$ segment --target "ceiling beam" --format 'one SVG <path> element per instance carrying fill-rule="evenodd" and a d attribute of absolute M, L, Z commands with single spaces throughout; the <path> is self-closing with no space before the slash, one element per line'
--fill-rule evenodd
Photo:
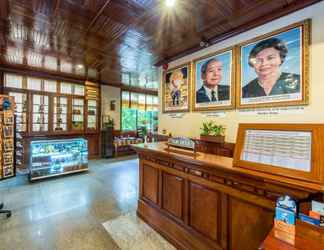
<path fill-rule="evenodd" d="M 60 6 L 60 1 L 62 0 L 56 0 L 55 3 L 53 12 L 53 16 L 57 16 Z"/>
<path fill-rule="evenodd" d="M 96 22 L 98 19 L 102 14 L 106 8 L 111 2 L 111 0 L 106 0 L 106 2 L 104 4 L 99 10 L 96 15 L 91 21 L 87 28 L 85 33 L 88 33 L 89 31 Z"/>

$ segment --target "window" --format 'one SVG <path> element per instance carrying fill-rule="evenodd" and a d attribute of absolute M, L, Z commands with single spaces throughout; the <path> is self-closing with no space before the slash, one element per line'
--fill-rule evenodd
<path fill-rule="evenodd" d="M 84 86 L 80 85 L 74 85 L 74 89 L 73 94 L 75 95 L 79 95 L 84 96 L 85 92 L 85 90 Z"/>
<path fill-rule="evenodd" d="M 150 131 L 153 132 L 157 131 L 158 125 L 158 97 L 154 96 L 137 93 L 130 92 L 126 91 L 122 91 L 122 117 L 121 122 L 123 131 L 127 130 L 131 130 L 135 131 L 138 128 L 144 126 Z"/>
<path fill-rule="evenodd" d="M 44 80 L 44 91 L 49 92 L 55 93 L 57 92 L 57 88 L 56 81 L 48 80 Z"/>
<path fill-rule="evenodd" d="M 5 74 L 5 85 L 6 87 L 17 88 L 22 88 L 23 78 L 22 76 L 11 74 Z"/>
<path fill-rule="evenodd" d="M 66 83 L 62 82 L 61 84 L 61 88 L 60 92 L 63 94 L 72 94 L 72 84 L 68 83 Z"/>
<path fill-rule="evenodd" d="M 158 89 L 159 84 L 158 77 L 159 74 L 157 69 L 155 68 L 148 72 L 142 72 L 139 74 L 135 72 L 122 72 L 121 76 L 121 80 L 124 85 L 128 85 L 136 87 L 152 89 Z"/>
<path fill-rule="evenodd" d="M 27 89 L 32 90 L 36 90 L 41 91 L 42 88 L 41 84 L 42 80 L 37 78 L 35 78 L 27 77 Z"/>

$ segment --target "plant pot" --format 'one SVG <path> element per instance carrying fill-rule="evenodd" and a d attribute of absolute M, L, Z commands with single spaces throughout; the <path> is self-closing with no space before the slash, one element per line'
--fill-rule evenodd
<path fill-rule="evenodd" d="M 225 136 L 219 135 L 215 136 L 211 135 L 200 135 L 200 140 L 209 142 L 220 143 L 224 143 L 225 141 Z"/>

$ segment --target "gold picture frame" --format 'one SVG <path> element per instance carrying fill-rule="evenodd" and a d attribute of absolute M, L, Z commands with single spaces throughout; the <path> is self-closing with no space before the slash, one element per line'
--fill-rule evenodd
<path fill-rule="evenodd" d="M 277 176 L 277 178 L 285 177 L 288 178 L 305 180 L 311 183 L 324 183 L 324 177 L 323 158 L 320 153 L 323 152 L 324 146 L 320 141 L 324 134 L 324 124 L 278 124 L 246 123 L 244 124 L 239 124 L 235 149 L 233 157 L 233 166 L 235 167 Z M 284 159 L 280 165 L 280 157 Z M 251 157 L 246 157 L 245 154 L 250 154 Z M 259 136 L 256 136 L 259 132 Z"/>
<path fill-rule="evenodd" d="M 173 68 L 169 69 L 163 73 L 161 84 L 162 84 L 162 112 L 165 113 L 190 112 L 191 96 L 190 94 L 191 90 L 191 67 L 190 62 L 183 64 Z"/>
<path fill-rule="evenodd" d="M 191 95 L 192 99 L 192 111 L 203 111 L 224 110 L 235 109 L 235 60 L 235 52 L 234 47 L 229 47 L 224 49 L 214 52 L 194 60 L 192 66 L 193 68 L 192 91 Z M 213 88 L 206 88 L 207 79 L 204 81 L 203 73 L 204 71 L 206 75 L 206 71 L 209 63 L 210 64 L 214 62 L 214 69 L 217 70 L 217 66 L 221 71 L 220 80 L 218 76 L 217 91 L 215 101 L 212 101 L 211 96 L 208 90 Z M 213 86 L 212 84 L 209 85 Z"/>
<path fill-rule="evenodd" d="M 14 134 L 14 129 L 12 125 L 7 125 L 3 126 L 3 137 L 6 138 L 13 138 Z"/>
<path fill-rule="evenodd" d="M 309 47 L 311 39 L 311 20 L 307 19 L 252 39 L 244 42 L 236 46 L 236 105 L 238 109 L 247 108 L 271 107 L 286 106 L 307 105 L 309 101 Z M 277 55 L 270 55 L 271 50 L 277 48 Z M 272 56 L 272 65 L 269 60 Z M 285 68 L 288 69 L 285 73 Z"/>

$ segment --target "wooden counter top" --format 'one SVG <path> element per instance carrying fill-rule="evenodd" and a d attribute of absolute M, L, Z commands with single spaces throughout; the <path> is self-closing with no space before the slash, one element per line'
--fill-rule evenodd
<path fill-rule="evenodd" d="M 184 150 L 179 149 L 175 149 L 168 152 L 166 142 L 155 142 L 157 143 L 137 144 L 132 146 L 137 153 L 154 153 L 172 159 L 196 165 L 205 168 L 212 170 L 220 170 L 229 172 L 233 173 L 246 175 L 250 177 L 261 179 L 265 182 L 278 185 L 282 184 L 297 188 L 301 190 L 306 190 L 320 192 L 324 193 L 324 186 L 320 184 L 295 179 L 277 175 L 250 170 L 233 166 L 233 158 L 226 157 L 217 155 L 199 152 L 194 156 Z"/>

